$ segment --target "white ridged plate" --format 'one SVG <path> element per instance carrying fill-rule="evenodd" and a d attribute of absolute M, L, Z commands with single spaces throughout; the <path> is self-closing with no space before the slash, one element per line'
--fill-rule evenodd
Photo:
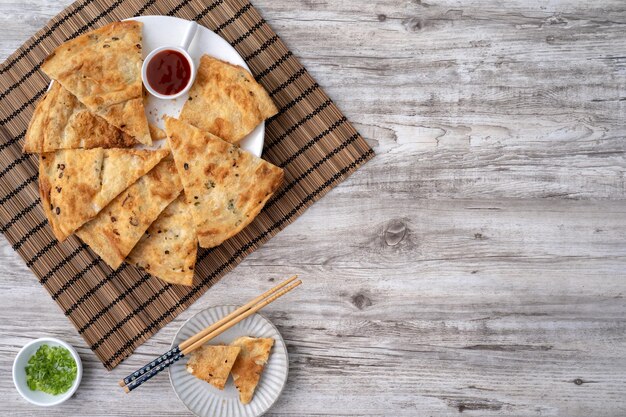
<path fill-rule="evenodd" d="M 263 316 L 257 313 L 247 318 L 209 342 L 211 345 L 228 344 L 240 336 L 261 337 L 271 337 L 275 341 L 268 361 L 250 404 L 244 405 L 240 403 L 238 392 L 230 375 L 225 388 L 222 392 L 206 382 L 194 377 L 186 371 L 185 366 L 188 359 L 184 357 L 169 368 L 170 380 L 175 393 L 188 409 L 198 416 L 203 417 L 256 417 L 265 413 L 279 397 L 287 380 L 288 368 L 288 356 L 286 346 L 282 337 L 275 326 Z M 184 323 L 175 336 L 172 348 L 235 310 L 237 306 L 218 306 L 209 308 L 198 313 Z"/>

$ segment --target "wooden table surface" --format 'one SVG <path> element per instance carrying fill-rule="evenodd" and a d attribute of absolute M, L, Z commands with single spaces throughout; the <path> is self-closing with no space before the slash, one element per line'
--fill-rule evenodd
<path fill-rule="evenodd" d="M 130 396 L 122 394 L 115 381 L 168 347 L 181 322 L 210 305 L 242 302 L 270 286 L 272 281 L 299 272 L 305 286 L 265 310 L 286 338 L 291 359 L 288 386 L 270 414 L 280 416 L 410 416 L 463 415 L 626 416 L 626 5 L 623 0 L 600 0 L 592 2 L 530 0 L 503 2 L 498 0 L 436 1 L 254 0 L 254 4 L 378 153 L 376 157 L 243 263 L 111 373 L 105 370 L 25 265 L 2 237 L 0 244 L 0 415 L 28 416 L 45 411 L 23 402 L 11 383 L 11 364 L 19 348 L 33 338 L 49 335 L 67 340 L 79 349 L 85 368 L 82 385 L 72 400 L 44 412 L 49 416 L 185 416 L 190 414 L 177 399 L 165 374 Z M 0 0 L 0 56 L 2 60 L 68 4 L 69 0 Z"/>

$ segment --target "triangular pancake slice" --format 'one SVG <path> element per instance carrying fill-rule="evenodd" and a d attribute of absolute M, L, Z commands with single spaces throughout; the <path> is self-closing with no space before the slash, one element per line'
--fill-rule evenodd
<path fill-rule="evenodd" d="M 240 351 L 240 348 L 236 346 L 215 346 L 205 345 L 192 352 L 186 366 L 186 370 L 194 376 L 207 382 L 219 389 L 223 390 L 232 367 L 235 362 Z"/>
<path fill-rule="evenodd" d="M 41 68 L 48 75 L 59 82 L 92 111 L 123 131 L 134 137 L 143 144 L 152 144 L 143 102 L 141 73 L 142 61 L 142 23 L 132 21 L 115 22 L 63 43 L 51 54 L 46 58 Z"/>
<path fill-rule="evenodd" d="M 166 138 L 166 134 L 164 130 L 153 124 L 149 124 L 149 129 L 152 140 L 155 141 Z"/>
<path fill-rule="evenodd" d="M 230 346 L 237 346 L 241 348 L 239 355 L 232 368 L 233 379 L 235 385 L 239 391 L 239 395 L 240 401 L 244 404 L 249 404 L 253 398 L 254 392 L 259 381 L 263 370 L 268 360 L 271 349 L 274 343 L 273 338 L 262 338 L 240 337 L 233 342 Z"/>
<path fill-rule="evenodd" d="M 128 262 L 169 283 L 190 286 L 192 285 L 197 253 L 197 236 L 190 211 L 185 201 L 185 196 L 182 194 L 169 205 L 149 228 L 128 256 Z"/>
<path fill-rule="evenodd" d="M 237 143 L 253 130 L 262 121 L 278 113 L 277 109 L 266 90 L 256 81 L 248 71 L 241 67 L 204 55 L 201 59 L 196 79 L 189 92 L 189 99 L 186 101 L 179 118 L 188 122 L 231 143 Z"/>
<path fill-rule="evenodd" d="M 96 252 L 111 268 L 117 269 L 158 216 L 182 192 L 182 186 L 172 158 L 166 158 L 160 162 L 148 173 L 140 178 L 112 201 L 94 218 L 77 230 L 76 234 Z"/>
<path fill-rule="evenodd" d="M 55 82 L 36 107 L 25 137 L 24 152 L 29 153 L 42 153 L 65 149 L 74 149 L 81 148 L 88 149 L 100 147 L 107 148 L 124 148 L 131 147 L 137 142 L 133 137 L 123 132 L 88 110 L 80 101 L 59 83 Z"/>
<path fill-rule="evenodd" d="M 267 201 L 283 182 L 283 170 L 209 133 L 202 132 L 197 128 L 177 119 L 167 118 L 165 122 L 168 139 L 193 217 L 201 247 L 209 248 L 217 246 L 243 229 L 257 216 Z"/>
<path fill-rule="evenodd" d="M 81 149 L 65 150 L 42 154 L 40 158 L 39 177 L 39 187 L 43 208 L 55 235 L 61 242 L 82 225 L 94 217 L 110 202 L 139 178 L 148 172 L 162 159 L 170 153 L 165 149 L 156 151 L 127 149 L 107 149 L 97 148 L 88 150 Z"/>

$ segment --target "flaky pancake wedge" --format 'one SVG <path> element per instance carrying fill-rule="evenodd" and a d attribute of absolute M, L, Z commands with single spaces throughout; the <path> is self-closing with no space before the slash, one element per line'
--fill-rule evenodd
<path fill-rule="evenodd" d="M 172 158 L 164 158 L 154 168 L 131 185 L 113 200 L 91 220 L 76 231 L 77 235 L 113 269 L 117 269 L 151 225 L 161 213 L 182 191 L 182 185 L 179 178 Z"/>
<path fill-rule="evenodd" d="M 192 352 L 186 366 L 186 370 L 194 376 L 207 382 L 219 389 L 223 390 L 231 370 L 240 351 L 240 347 L 236 346 L 227 346 L 219 345 L 213 346 L 209 345 L 205 345 Z"/>
<path fill-rule="evenodd" d="M 197 236 L 190 211 L 183 193 L 164 210 L 150 227 L 128 256 L 128 262 L 144 270 L 154 276 L 172 284 L 191 286 L 193 279 L 197 253 Z"/>
<path fill-rule="evenodd" d="M 106 148 L 126 148 L 131 147 L 137 143 L 135 139 L 88 110 L 80 101 L 59 83 L 55 82 L 37 105 L 25 136 L 24 153 L 44 153 L 64 149 L 90 149 L 99 147 Z"/>
<path fill-rule="evenodd" d="M 283 179 L 283 170 L 256 156 L 197 128 L 177 119 L 167 118 L 165 122 L 168 139 L 191 211 L 201 247 L 209 248 L 217 246 L 243 229 L 257 216 L 269 198 L 279 187 Z"/>
<path fill-rule="evenodd" d="M 278 113 L 277 109 L 267 92 L 252 76 L 248 71 L 241 67 L 204 55 L 201 59 L 196 79 L 189 92 L 189 99 L 185 104 L 179 118 L 201 129 L 217 136 L 228 142 L 236 143 L 242 139 L 264 120 Z"/>
<path fill-rule="evenodd" d="M 169 150 L 160 150 L 154 151 L 130 149 L 81 149 L 63 150 L 41 154 L 39 170 L 39 187 L 43 208 L 56 237 L 61 241 L 85 223 L 94 217 L 111 201 L 139 178 L 148 172 L 162 159 L 169 154 Z"/>
<path fill-rule="evenodd" d="M 241 350 L 231 370 L 235 385 L 239 391 L 240 401 L 244 404 L 248 404 L 252 399 L 256 388 L 260 379 L 262 372 L 269 357 L 271 349 L 274 343 L 274 339 L 266 338 L 239 337 L 230 346 L 239 346 Z"/>
<path fill-rule="evenodd" d="M 63 43 L 46 58 L 41 68 L 48 75 L 59 82 L 91 111 L 144 144 L 152 143 L 142 97 L 141 69 L 142 65 L 142 23 L 133 20 L 112 23 Z"/>
<path fill-rule="evenodd" d="M 166 138 L 166 134 L 164 130 L 153 124 L 149 124 L 149 130 L 153 141 L 154 141 Z"/>

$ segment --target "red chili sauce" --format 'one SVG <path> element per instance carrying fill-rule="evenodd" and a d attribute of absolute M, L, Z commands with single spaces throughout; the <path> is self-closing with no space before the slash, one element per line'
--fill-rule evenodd
<path fill-rule="evenodd" d="M 148 63 L 146 74 L 149 85 L 157 92 L 163 95 L 172 95 L 176 94 L 185 88 L 190 81 L 191 73 L 190 64 L 183 54 L 174 50 L 164 50 L 154 55 Z"/>

